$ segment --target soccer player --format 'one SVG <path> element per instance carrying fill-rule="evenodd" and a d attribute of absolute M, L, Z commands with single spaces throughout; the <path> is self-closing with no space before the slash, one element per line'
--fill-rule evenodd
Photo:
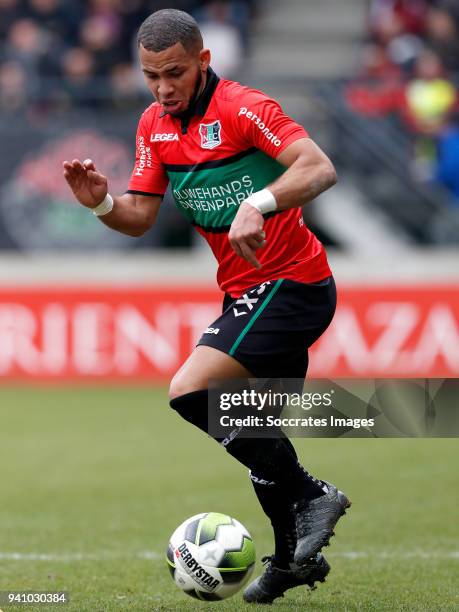
<path fill-rule="evenodd" d="M 300 208 L 337 182 L 332 163 L 300 125 L 284 114 L 278 103 L 263 93 L 218 77 L 210 68 L 210 51 L 204 48 L 198 25 L 188 13 L 168 8 L 151 14 L 141 25 L 137 39 L 141 66 L 155 102 L 145 110 L 138 125 L 135 165 L 127 193 L 114 197 L 108 193 L 108 181 L 92 160 L 64 162 L 64 175 L 78 202 L 90 209 L 107 227 L 137 237 L 153 227 L 166 187 L 170 182 L 176 205 L 208 243 L 218 263 L 217 282 L 224 293 L 223 314 L 206 329 L 194 351 L 174 376 L 170 386 L 170 405 L 187 421 L 208 432 L 208 379 L 291 377 L 304 379 L 308 364 L 308 349 L 331 323 L 336 303 L 336 290 L 323 246 L 304 224 Z M 350 503 L 346 496 L 330 483 L 313 478 L 300 464 L 293 446 L 287 438 L 246 438 L 235 433 L 219 442 L 237 460 L 248 467 L 255 492 L 274 529 L 275 550 L 263 574 L 248 586 L 243 594 L 247 602 L 270 603 L 291 587 L 323 581 L 330 568 L 320 551 L 333 534 L 333 528 Z"/>

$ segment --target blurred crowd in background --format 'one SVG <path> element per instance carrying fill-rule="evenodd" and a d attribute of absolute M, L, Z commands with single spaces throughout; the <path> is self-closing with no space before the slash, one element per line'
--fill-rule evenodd
<path fill-rule="evenodd" d="M 349 106 L 355 111 L 369 117 L 397 116 L 399 128 L 412 138 L 412 156 L 411 171 L 420 180 L 434 180 L 448 190 L 453 197 L 452 202 L 459 205 L 459 102 L 457 91 L 459 80 L 459 0 L 372 0 L 369 15 L 369 39 L 363 48 L 361 66 L 356 78 L 346 89 L 346 99 Z"/>
<path fill-rule="evenodd" d="M 53 110 L 64 107 L 96 107 L 109 104 L 123 107 L 132 103 L 144 90 L 143 80 L 137 64 L 135 36 L 140 23 L 150 14 L 156 10 L 173 6 L 190 12 L 199 21 L 206 43 L 215 50 L 216 70 L 226 76 L 231 76 L 237 69 L 244 52 L 248 46 L 250 24 L 255 12 L 255 0 L 181 0 L 173 2 L 158 0 L 53 0 L 0 0 L 0 109 L 3 114 L 15 115 L 29 109 L 31 98 L 37 110 Z"/>
<path fill-rule="evenodd" d="M 10 152 L 0 160 L 0 248 L 66 246 L 73 240 L 77 248 L 89 244 L 107 244 L 108 236 L 94 237 L 83 221 L 72 218 L 75 210 L 61 205 L 70 196 L 58 172 L 62 155 L 84 155 L 89 142 L 93 154 L 104 160 L 105 167 L 124 184 L 132 164 L 132 135 L 140 113 L 151 101 L 137 58 L 136 31 L 144 19 L 154 11 L 172 6 L 193 13 L 201 28 L 205 45 L 212 50 L 212 65 L 218 75 L 238 80 L 256 43 L 255 36 L 263 27 L 263 13 L 270 5 L 258 0 L 37 0 L 0 0 L 0 124 Z M 308 106 L 307 95 L 319 95 L 327 108 L 326 126 L 339 126 L 333 142 L 325 143 L 340 171 L 354 179 L 370 212 L 372 202 L 405 231 L 409 240 L 420 243 L 458 244 L 457 225 L 449 222 L 459 209 L 459 108 L 457 92 L 459 81 L 459 0 L 367 0 L 367 29 L 356 42 L 360 49 L 354 72 L 334 80 L 327 96 L 305 74 L 305 110 Z M 167 210 L 152 244 L 162 246 L 184 246 L 192 244 L 189 225 L 173 207 L 161 207 Z M 319 112 L 306 119 L 312 134 L 320 130 L 313 122 Z M 305 20 L 314 7 L 313 1 L 305 4 Z"/>

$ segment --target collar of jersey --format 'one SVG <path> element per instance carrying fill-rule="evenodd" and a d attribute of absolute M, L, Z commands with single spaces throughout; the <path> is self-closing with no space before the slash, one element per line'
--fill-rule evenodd
<path fill-rule="evenodd" d="M 200 116 L 204 116 L 220 79 L 210 66 L 207 68 L 207 77 L 206 84 L 201 94 L 194 103 L 191 108 L 186 111 L 185 116 L 189 118 L 195 115 Z M 161 118 L 168 114 L 166 111 L 162 111 L 159 116 Z"/>

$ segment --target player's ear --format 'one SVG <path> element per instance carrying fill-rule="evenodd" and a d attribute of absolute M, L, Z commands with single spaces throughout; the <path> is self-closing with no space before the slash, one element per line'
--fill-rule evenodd
<path fill-rule="evenodd" d="M 211 53 L 209 49 L 204 48 L 200 50 L 199 55 L 200 67 L 202 71 L 206 71 L 210 63 L 211 59 Z"/>

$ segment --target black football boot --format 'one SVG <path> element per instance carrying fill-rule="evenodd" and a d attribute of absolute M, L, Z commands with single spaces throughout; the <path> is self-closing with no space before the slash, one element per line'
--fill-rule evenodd
<path fill-rule="evenodd" d="M 270 604 L 278 597 L 282 597 L 286 590 L 299 586 L 306 585 L 312 590 L 316 588 L 315 582 L 324 582 L 326 577 L 331 568 L 322 554 L 317 554 L 314 559 L 309 561 L 301 567 L 291 566 L 290 569 L 283 569 L 279 568 L 275 565 L 273 556 L 264 557 L 262 561 L 266 564 L 266 568 L 263 574 L 250 583 L 243 593 L 243 598 L 247 603 Z"/>
<path fill-rule="evenodd" d="M 324 546 L 328 546 L 330 538 L 335 534 L 333 530 L 340 517 L 346 513 L 346 509 L 350 507 L 351 503 L 347 496 L 330 483 L 324 481 L 328 488 L 328 492 L 324 495 L 315 499 L 295 502 L 292 507 L 295 516 L 296 532 L 297 539 L 294 557 L 294 562 L 299 566 L 307 564 L 309 559 L 314 559 Z"/>

